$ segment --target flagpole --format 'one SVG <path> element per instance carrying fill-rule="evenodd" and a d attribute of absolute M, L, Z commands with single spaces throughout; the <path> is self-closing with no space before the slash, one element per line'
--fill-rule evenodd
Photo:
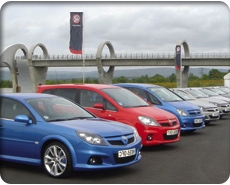
<path fill-rule="evenodd" d="M 84 36 L 84 26 L 85 28 L 84 24 L 85 24 L 84 18 L 84 14 L 82 15 L 83 17 L 83 33 L 82 31 L 83 37 L 83 85 L 85 82 L 85 42 L 84 39 L 85 41 Z"/>
<path fill-rule="evenodd" d="M 83 85 L 85 82 L 85 53 L 84 38 L 83 40 L 84 34 L 84 28 L 83 30 L 84 25 L 83 18 L 84 20 L 83 13 L 84 12 L 70 12 L 70 42 L 69 49 L 71 53 L 76 54 L 81 54 L 81 57 L 83 61 Z"/>

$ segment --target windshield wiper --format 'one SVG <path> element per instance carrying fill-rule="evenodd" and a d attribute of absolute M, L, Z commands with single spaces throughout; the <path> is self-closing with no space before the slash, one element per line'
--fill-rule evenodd
<path fill-rule="evenodd" d="M 85 119 L 94 118 L 92 117 L 72 117 L 74 118 L 65 119 L 68 120 L 74 120 L 81 119 Z"/>
<path fill-rule="evenodd" d="M 73 117 L 71 118 L 62 118 L 62 119 L 60 118 L 56 119 L 48 120 L 48 122 L 61 121 L 75 120 L 80 119 L 85 119 L 94 118 L 92 117 Z"/>

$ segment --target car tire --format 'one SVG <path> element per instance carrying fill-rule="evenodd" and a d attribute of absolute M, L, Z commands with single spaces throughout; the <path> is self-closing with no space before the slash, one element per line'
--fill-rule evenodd
<path fill-rule="evenodd" d="M 52 176 L 52 177 L 61 178 L 69 176 L 72 172 L 72 162 L 69 150 L 67 149 L 65 145 L 59 142 L 52 142 L 46 146 L 43 152 L 43 165 L 48 174 Z"/>

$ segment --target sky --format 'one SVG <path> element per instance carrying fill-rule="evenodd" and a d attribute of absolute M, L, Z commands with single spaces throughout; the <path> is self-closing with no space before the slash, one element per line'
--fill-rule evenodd
<path fill-rule="evenodd" d="M 69 50 L 70 32 L 70 12 L 83 12 L 84 20 L 84 50 L 85 54 L 96 54 L 99 44 L 105 41 L 110 41 L 115 49 L 116 54 L 135 53 L 174 53 L 176 44 L 181 40 L 185 40 L 189 44 L 190 53 L 230 53 L 230 11 L 229 6 L 224 2 L 198 2 L 194 1 L 186 2 L 175 2 L 171 1 L 163 2 L 149 1 L 145 2 L 137 1 L 128 1 L 124 2 L 118 1 L 103 1 L 99 2 L 95 1 L 75 1 L 60 2 L 56 1 L 52 2 L 41 1 L 39 2 L 27 1 L 23 2 L 17 1 L 11 1 L 3 3 L 1 7 L 0 17 L 1 23 L 0 22 L 1 53 L 9 46 L 15 44 L 24 44 L 28 49 L 33 45 L 40 43 L 45 45 L 50 55 L 72 54 Z M 40 54 L 40 48 L 36 48 L 35 53 Z M 105 46 L 103 53 L 109 52 Z"/>

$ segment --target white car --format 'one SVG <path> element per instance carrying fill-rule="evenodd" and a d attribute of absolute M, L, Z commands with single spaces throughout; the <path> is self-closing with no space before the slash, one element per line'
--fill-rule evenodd
<path fill-rule="evenodd" d="M 195 97 L 200 100 L 205 102 L 213 104 L 218 107 L 220 115 L 220 117 L 224 116 L 225 115 L 229 115 L 230 113 L 230 106 L 228 102 L 218 99 L 212 97 L 211 99 L 208 95 L 207 95 L 203 93 L 197 89 L 193 88 L 184 88 L 184 91 L 187 92 Z"/>
<path fill-rule="evenodd" d="M 170 89 L 179 96 L 186 101 L 190 102 L 200 107 L 201 110 L 205 116 L 205 122 L 206 124 L 212 122 L 210 121 L 215 121 L 220 119 L 220 115 L 218 107 L 216 105 L 203 101 L 199 99 L 198 99 L 190 94 L 180 89 L 176 89 Z"/>
<path fill-rule="evenodd" d="M 225 97 L 218 94 L 206 88 L 198 88 L 196 89 L 207 95 L 211 98 L 213 98 L 225 101 L 229 103 L 230 103 L 230 98 Z"/>

